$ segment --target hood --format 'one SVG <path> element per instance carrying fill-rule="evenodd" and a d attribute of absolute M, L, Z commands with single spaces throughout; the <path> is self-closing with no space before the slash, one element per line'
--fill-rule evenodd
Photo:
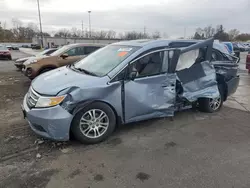
<path fill-rule="evenodd" d="M 30 57 L 20 58 L 15 61 L 18 62 L 23 62 L 29 60 L 27 59 L 34 57 L 32 56 Z"/>
<path fill-rule="evenodd" d="M 67 67 L 61 67 L 45 73 L 39 76 L 34 80 L 32 82 L 32 86 L 34 90 L 43 95 L 56 95 L 61 91 L 67 88 L 74 87 L 86 88 L 95 87 L 105 84 L 109 81 L 109 77 L 98 77 L 84 74 L 84 73 L 74 71 Z"/>
<path fill-rule="evenodd" d="M 34 60 L 37 60 L 38 61 L 47 57 L 49 56 L 44 55 L 40 55 L 42 56 L 33 56 L 28 58 L 24 63 L 24 65 L 29 65 L 29 64 L 33 63 Z"/>
<path fill-rule="evenodd" d="M 10 52 L 8 49 L 6 50 L 0 50 L 0 52 Z"/>

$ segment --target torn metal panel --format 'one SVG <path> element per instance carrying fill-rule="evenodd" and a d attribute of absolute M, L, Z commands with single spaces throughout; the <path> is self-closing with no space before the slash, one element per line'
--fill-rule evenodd
<path fill-rule="evenodd" d="M 196 100 L 199 98 L 203 98 L 201 97 L 210 98 L 215 98 L 220 96 L 219 90 L 218 89 L 218 85 L 216 79 L 216 74 L 215 69 L 212 63 L 207 61 L 203 62 L 195 65 L 188 69 L 186 69 L 177 73 L 179 79 L 182 85 L 183 89 L 181 96 L 188 100 L 190 102 L 198 101 Z"/>
<path fill-rule="evenodd" d="M 67 97 L 64 101 L 62 105 L 62 107 L 68 111 L 72 112 L 75 108 L 80 106 L 83 107 L 90 102 L 95 101 L 100 101 L 105 102 L 115 109 L 118 116 L 122 117 L 121 93 L 121 82 L 114 82 L 116 83 L 111 83 L 108 85 L 101 86 L 93 88 L 81 88 L 77 87 L 67 88 L 66 90 L 60 91 L 62 92 L 58 95 L 66 94 L 67 92 Z"/>
<path fill-rule="evenodd" d="M 214 68 L 215 66 L 216 73 L 221 75 L 224 76 L 225 80 L 227 81 L 236 76 L 238 71 L 238 64 L 236 63 L 221 61 L 215 61 L 214 63 L 213 61 Z"/>
<path fill-rule="evenodd" d="M 129 81 L 125 83 L 125 118 L 126 122 L 138 121 L 144 119 L 160 117 L 173 116 L 174 112 L 174 108 L 176 92 L 175 90 L 176 80 L 176 74 L 163 74 L 152 77 L 139 78 L 133 81 Z"/>

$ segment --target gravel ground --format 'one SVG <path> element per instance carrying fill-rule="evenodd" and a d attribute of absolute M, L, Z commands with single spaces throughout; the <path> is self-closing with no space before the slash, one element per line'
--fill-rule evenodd
<path fill-rule="evenodd" d="M 141 122 L 123 126 L 107 141 L 97 145 L 82 145 L 75 141 L 65 142 L 54 142 L 41 139 L 31 131 L 22 116 L 20 105 L 24 95 L 27 91 L 30 84 L 28 79 L 15 69 L 12 61 L 0 61 L 0 111 L 0 187 L 21 188 L 27 188 L 84 187 L 111 187 L 144 187 L 159 187 L 170 188 L 183 187 L 192 188 L 211 187 L 250 188 L 250 151 L 249 147 L 250 141 L 250 116 L 248 111 L 235 109 L 233 105 L 226 105 L 234 108 L 224 107 L 219 113 L 207 114 L 189 110 L 177 113 L 173 120 L 166 118 Z M 241 69 L 241 73 L 243 77 L 239 91 L 230 100 L 238 99 L 238 103 L 244 103 L 239 99 L 250 101 L 247 92 L 243 89 L 249 86 L 250 80 L 245 70 Z M 12 52 L 13 58 L 23 57 L 25 54 L 18 52 Z M 243 60 L 240 66 L 244 67 Z"/>

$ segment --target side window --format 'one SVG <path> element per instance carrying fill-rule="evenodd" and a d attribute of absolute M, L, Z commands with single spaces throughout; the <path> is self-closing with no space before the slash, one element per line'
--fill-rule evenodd
<path fill-rule="evenodd" d="M 127 68 L 123 69 L 112 81 L 113 82 L 123 80 L 125 76 L 125 72 Z"/>
<path fill-rule="evenodd" d="M 84 51 L 85 49 L 84 48 L 86 47 L 77 47 L 76 50 L 76 54 L 77 56 L 84 55 Z"/>
<path fill-rule="evenodd" d="M 101 47 L 93 46 L 86 46 L 85 49 L 85 55 L 87 55 L 95 51 Z"/>
<path fill-rule="evenodd" d="M 145 56 L 134 62 L 129 66 L 129 73 L 135 71 L 137 72 L 137 78 L 139 77 L 143 77 L 155 75 L 159 74 L 163 72 L 162 69 L 163 60 L 164 56 L 164 52 L 156 52 Z"/>
<path fill-rule="evenodd" d="M 64 53 L 67 53 L 69 57 L 70 56 L 76 56 L 76 48 L 73 48 Z"/>
<path fill-rule="evenodd" d="M 49 55 L 56 51 L 56 49 L 52 50 L 50 50 L 45 54 L 48 55 Z"/>

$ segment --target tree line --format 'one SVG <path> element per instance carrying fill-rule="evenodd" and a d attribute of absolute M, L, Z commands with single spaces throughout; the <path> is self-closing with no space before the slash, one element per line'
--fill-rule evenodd
<path fill-rule="evenodd" d="M 158 31 L 153 32 L 155 33 L 150 34 L 143 32 L 132 31 L 128 32 L 118 33 L 112 30 L 106 30 L 96 31 L 94 30 L 90 32 L 87 29 L 83 30 L 74 27 L 70 29 L 68 29 L 64 28 L 57 31 L 54 35 L 55 37 L 68 38 L 70 37 L 75 38 L 80 38 L 103 39 L 122 39 L 126 40 L 143 39 L 151 38 L 156 39 L 161 37 L 160 32 Z M 25 25 L 18 19 L 12 19 L 12 27 L 11 29 L 7 29 L 6 24 L 6 22 L 0 22 L 0 42 L 31 42 L 33 37 L 38 37 L 42 36 L 36 24 L 32 23 Z M 51 36 L 48 32 L 43 32 L 42 35 L 45 36 L 51 37 Z"/>
<path fill-rule="evenodd" d="M 195 33 L 193 37 L 191 38 L 196 39 L 205 39 L 213 37 L 221 41 L 246 41 L 250 40 L 250 33 L 240 33 L 240 31 L 236 29 L 232 29 L 227 32 L 226 33 L 225 29 L 223 25 L 218 25 L 215 27 L 214 27 L 211 25 L 210 25 L 203 28 L 197 28 Z"/>
<path fill-rule="evenodd" d="M 12 25 L 13 25 L 11 29 L 7 29 L 6 24 L 6 22 L 0 22 L 0 42 L 31 42 L 32 38 L 35 36 L 39 36 L 40 34 L 40 33 L 36 24 L 32 23 L 30 23 L 25 26 L 20 20 L 16 19 L 12 19 Z M 45 32 L 44 31 L 43 36 L 50 36 L 50 34 Z"/>
<path fill-rule="evenodd" d="M 150 34 L 144 32 L 130 31 L 131 32 L 118 33 L 112 30 L 108 30 L 94 31 L 89 32 L 87 29 L 84 31 L 73 27 L 71 30 L 67 29 L 62 29 L 55 33 L 54 37 L 69 38 L 67 37 L 83 38 L 102 39 L 122 39 L 126 40 L 143 39 L 149 39 L 151 38 L 156 39 L 161 37 L 160 32 L 158 31 L 156 31 L 150 35 Z"/>
<path fill-rule="evenodd" d="M 161 37 L 161 34 L 158 30 L 150 34 L 144 31 L 144 32 L 133 31 L 118 33 L 112 30 L 104 30 L 98 31 L 92 30 L 90 33 L 87 29 L 83 30 L 74 27 L 70 29 L 63 28 L 54 33 L 54 37 L 69 38 L 69 37 L 76 38 L 81 38 L 104 39 L 119 39 L 123 40 L 146 39 L 156 39 Z M 36 24 L 32 23 L 25 25 L 18 19 L 13 18 L 12 21 L 12 28 L 7 30 L 6 22 L 0 22 L 0 42 L 31 42 L 33 37 L 40 37 L 41 34 Z M 240 31 L 236 29 L 232 29 L 226 32 L 222 24 L 215 27 L 211 25 L 202 28 L 197 28 L 195 34 L 190 38 L 197 39 L 206 39 L 212 37 L 219 40 L 224 41 L 246 41 L 250 40 L 250 33 L 240 33 Z M 43 31 L 42 36 L 52 36 L 48 33 Z M 163 33 L 163 37 L 167 37 L 167 33 Z"/>

